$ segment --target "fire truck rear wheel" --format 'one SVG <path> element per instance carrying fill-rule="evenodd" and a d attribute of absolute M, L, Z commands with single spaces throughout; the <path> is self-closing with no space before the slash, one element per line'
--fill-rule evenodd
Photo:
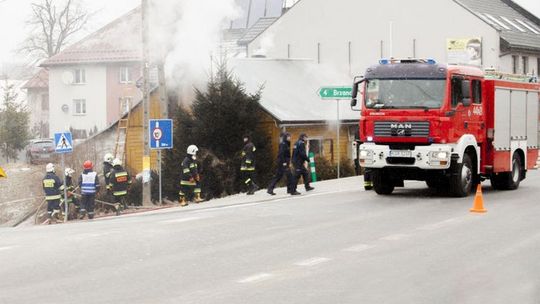
<path fill-rule="evenodd" d="M 491 179 L 492 181 L 492 185 L 495 189 L 508 190 L 514 190 L 518 188 L 523 175 L 523 168 L 521 158 L 518 153 L 514 153 L 512 160 L 512 171 L 508 172 L 501 173 L 497 175 L 493 175 Z"/>
<path fill-rule="evenodd" d="M 470 156 L 467 154 L 463 154 L 463 159 L 461 164 L 457 163 L 453 163 L 453 173 L 450 179 L 450 183 L 452 195 L 459 197 L 465 197 L 469 195 L 472 189 L 474 173 Z"/>
<path fill-rule="evenodd" d="M 388 195 L 392 193 L 395 187 L 393 182 L 390 177 L 390 174 L 389 174 L 382 169 L 376 169 L 372 171 L 373 188 L 377 194 L 382 195 Z"/>

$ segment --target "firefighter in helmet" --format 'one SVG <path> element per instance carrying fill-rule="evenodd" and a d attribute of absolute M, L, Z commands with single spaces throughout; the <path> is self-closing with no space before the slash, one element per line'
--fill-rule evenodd
<path fill-rule="evenodd" d="M 122 166 L 121 159 L 115 158 L 112 163 L 113 168 L 110 172 L 110 176 L 109 181 L 110 181 L 109 188 L 112 192 L 114 199 L 116 211 L 116 214 L 119 215 L 121 210 L 125 210 L 127 208 L 125 200 L 128 192 L 128 187 L 131 183 L 130 177 L 129 175 Z"/>
<path fill-rule="evenodd" d="M 247 189 L 247 194 L 252 195 L 259 189 L 258 185 L 254 182 L 255 174 L 255 154 L 256 148 L 251 140 L 251 136 L 247 134 L 243 136 L 244 146 L 241 153 L 241 166 L 240 170 L 242 175 L 242 179 Z"/>
<path fill-rule="evenodd" d="M 104 155 L 103 168 L 103 175 L 105 182 L 105 183 L 107 190 L 110 190 L 110 182 L 109 177 L 110 179 L 110 173 L 113 168 L 113 161 L 114 157 L 111 153 L 107 153 Z"/>
<path fill-rule="evenodd" d="M 46 174 L 42 181 L 42 183 L 45 195 L 45 199 L 47 202 L 47 211 L 49 223 L 56 221 L 57 217 L 60 213 L 60 201 L 62 196 L 61 193 L 64 189 L 63 183 L 60 179 L 55 172 L 55 165 L 49 162 L 46 166 Z"/>
<path fill-rule="evenodd" d="M 188 205 L 188 201 L 195 199 L 196 204 L 197 203 L 201 202 L 200 193 L 200 185 L 199 187 L 200 178 L 198 170 L 198 166 L 196 160 L 196 155 L 199 149 L 194 145 L 190 145 L 187 149 L 187 154 L 183 161 L 181 165 L 182 168 L 182 172 L 180 184 L 179 198 L 181 207 Z"/>
<path fill-rule="evenodd" d="M 87 213 L 90 220 L 94 218 L 95 199 L 96 193 L 98 193 L 100 188 L 99 179 L 97 173 L 93 171 L 93 165 L 90 160 L 86 160 L 83 164 L 83 171 L 81 175 L 80 174 L 79 185 L 81 192 L 81 214 L 80 219 L 84 218 Z"/>
<path fill-rule="evenodd" d="M 66 185 L 67 197 L 63 197 L 63 202 L 68 204 L 68 220 L 75 219 L 79 211 L 80 207 L 79 201 L 77 199 L 73 194 L 75 190 L 75 186 L 73 180 L 73 175 L 76 171 L 71 168 L 65 168 L 64 172 L 65 184 Z"/>

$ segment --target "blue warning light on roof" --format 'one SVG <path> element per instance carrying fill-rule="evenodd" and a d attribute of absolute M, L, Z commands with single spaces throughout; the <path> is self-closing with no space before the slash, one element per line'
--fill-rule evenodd
<path fill-rule="evenodd" d="M 432 64 L 432 65 L 436 64 L 436 61 L 432 58 L 428 58 L 426 63 L 428 64 Z"/>
<path fill-rule="evenodd" d="M 379 64 L 384 65 L 389 64 L 390 62 L 389 60 L 384 58 L 385 59 L 380 59 L 379 62 Z"/>

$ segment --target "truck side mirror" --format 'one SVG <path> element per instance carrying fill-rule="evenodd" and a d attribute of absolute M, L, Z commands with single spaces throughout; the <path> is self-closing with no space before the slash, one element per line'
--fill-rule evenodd
<path fill-rule="evenodd" d="M 365 81 L 365 77 L 364 79 L 363 76 L 358 76 L 354 78 L 351 95 L 352 98 L 350 104 L 351 108 L 352 108 L 358 105 L 357 98 L 358 93 L 359 85 Z"/>

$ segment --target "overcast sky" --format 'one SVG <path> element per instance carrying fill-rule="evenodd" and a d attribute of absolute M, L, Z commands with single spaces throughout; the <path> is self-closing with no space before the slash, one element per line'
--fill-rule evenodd
<path fill-rule="evenodd" d="M 17 48 L 26 33 L 25 22 L 30 13 L 30 4 L 34 0 L 0 0 L 0 64 L 13 61 L 15 57 L 13 50 Z M 88 27 L 86 33 L 82 33 L 81 36 L 92 32 L 137 6 L 142 1 L 138 0 L 86 0 L 85 2 L 90 11 L 95 11 L 97 12 Z M 537 16 L 540 16 L 540 0 L 514 0 L 519 4 Z M 269 5 L 270 15 L 275 14 L 280 8 L 281 0 L 268 0 Z M 254 2 L 259 4 L 255 10 L 262 11 L 264 7 L 264 0 L 255 0 Z M 245 4 L 248 0 L 237 0 L 242 6 L 247 7 Z M 239 21 L 235 24 L 244 24 L 246 21 Z"/>

